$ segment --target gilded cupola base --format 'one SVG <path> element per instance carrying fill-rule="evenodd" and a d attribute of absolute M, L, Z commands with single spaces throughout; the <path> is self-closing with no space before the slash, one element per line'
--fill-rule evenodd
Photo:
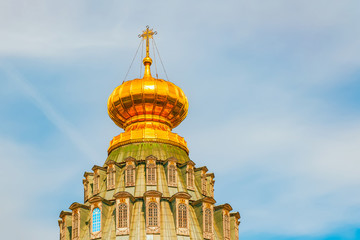
<path fill-rule="evenodd" d="M 134 143 L 140 143 L 144 142 L 149 143 L 165 143 L 173 145 L 178 147 L 182 149 L 187 153 L 189 152 L 186 141 L 182 137 L 177 134 L 170 131 L 168 126 L 165 125 L 158 122 L 139 122 L 131 125 L 126 128 L 126 131 L 114 137 L 110 143 L 110 146 L 108 150 L 109 154 L 115 149 L 121 146 Z"/>

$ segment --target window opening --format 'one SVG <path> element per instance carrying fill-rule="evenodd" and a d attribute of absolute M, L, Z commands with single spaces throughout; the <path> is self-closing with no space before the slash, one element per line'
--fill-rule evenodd
<path fill-rule="evenodd" d="M 147 178 L 148 184 L 155 184 L 156 182 L 156 166 L 153 164 L 151 164 L 149 165 L 147 170 L 148 170 Z"/>
<path fill-rule="evenodd" d="M 79 235 L 78 232 L 79 228 L 78 225 L 79 215 L 76 211 L 76 213 L 74 213 L 73 228 L 73 236 L 74 240 L 76 237 L 77 239 Z"/>
<path fill-rule="evenodd" d="M 194 171 L 191 167 L 191 169 L 189 169 L 187 173 L 188 174 L 187 178 L 188 176 L 188 186 L 189 188 L 193 188 L 194 186 Z"/>
<path fill-rule="evenodd" d="M 127 204 L 123 203 L 119 205 L 118 210 L 118 226 L 119 228 L 123 228 L 128 227 L 128 220 L 127 222 L 128 217 L 128 215 L 127 217 L 128 211 Z"/>
<path fill-rule="evenodd" d="M 93 211 L 92 218 L 92 232 L 99 232 L 101 229 L 101 212 L 99 208 L 95 208 Z"/>
<path fill-rule="evenodd" d="M 224 218 L 224 224 L 225 232 L 224 230 L 225 234 L 224 233 L 225 237 L 225 238 L 230 239 L 230 220 L 228 215 L 225 215 Z"/>
<path fill-rule="evenodd" d="M 170 165 L 172 166 L 169 166 L 169 184 L 171 185 L 175 185 L 176 183 L 176 167 L 174 165 Z"/>
<path fill-rule="evenodd" d="M 134 179 L 135 175 L 134 177 L 135 168 L 131 165 L 130 164 L 127 168 L 126 173 L 126 185 L 130 186 L 134 185 L 135 181 Z"/>
<path fill-rule="evenodd" d="M 207 208 L 205 211 L 205 232 L 210 233 L 212 232 L 212 217 L 211 210 Z"/>
<path fill-rule="evenodd" d="M 148 225 L 149 227 L 153 227 L 158 226 L 158 210 L 157 203 L 153 202 L 152 201 L 149 205 L 148 210 Z"/>
<path fill-rule="evenodd" d="M 187 206 L 184 204 L 179 204 L 178 209 L 178 224 L 179 228 L 187 228 Z"/>

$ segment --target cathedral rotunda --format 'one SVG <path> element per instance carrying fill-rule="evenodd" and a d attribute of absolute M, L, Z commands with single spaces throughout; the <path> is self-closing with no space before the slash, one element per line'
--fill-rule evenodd
<path fill-rule="evenodd" d="M 207 166 L 197 167 L 189 157 L 186 141 L 172 130 L 184 120 L 188 111 L 188 100 L 181 88 L 168 81 L 152 77 L 150 70 L 152 60 L 149 56 L 149 40 L 153 38 L 154 32 L 148 28 L 140 35 L 146 43 L 146 56 L 143 60 L 145 70 L 142 78 L 125 81 L 113 91 L 108 100 L 108 114 L 115 124 L 124 129 L 122 133 L 111 140 L 108 152 L 108 156 L 103 166 L 94 166 L 91 172 L 85 172 L 83 181 L 84 189 L 84 203 L 74 203 L 69 207 L 70 211 L 61 211 L 59 222 L 61 240 L 78 240 L 99 239 L 114 240 L 131 239 L 138 240 L 153 239 L 180 240 L 191 239 L 237 240 L 240 215 L 236 212 L 232 212 L 232 207 L 228 204 L 217 205 L 214 196 L 214 173 L 208 173 Z"/>

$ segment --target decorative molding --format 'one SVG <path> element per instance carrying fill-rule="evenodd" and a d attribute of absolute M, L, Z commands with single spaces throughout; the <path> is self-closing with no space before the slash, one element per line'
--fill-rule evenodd
<path fill-rule="evenodd" d="M 179 192 L 175 194 L 168 200 L 172 203 L 175 199 L 175 209 L 176 229 L 176 233 L 179 235 L 189 236 L 190 232 L 189 231 L 189 220 L 190 222 L 189 213 L 189 200 L 191 197 L 191 195 L 185 192 Z M 185 211 L 184 213 L 184 209 L 181 209 L 180 208 L 181 205 L 185 205 Z M 187 226 L 183 226 L 184 220 L 186 225 Z M 181 210 L 182 210 L 181 215 L 180 212 Z"/>
<path fill-rule="evenodd" d="M 215 204 L 216 202 L 214 198 L 210 197 L 205 197 L 203 198 L 198 200 L 191 203 L 192 206 L 195 206 L 200 204 L 205 203 Z"/>
<path fill-rule="evenodd" d="M 146 191 L 143 196 L 145 197 L 143 198 L 150 197 L 157 197 L 161 198 L 162 194 L 161 192 L 154 190 L 148 190 L 150 191 Z"/>
<path fill-rule="evenodd" d="M 231 211 L 232 209 L 231 205 L 227 203 L 220 205 L 214 207 L 214 209 L 215 211 L 220 209 L 224 209 L 228 211 Z"/>
<path fill-rule="evenodd" d="M 72 210 L 79 208 L 82 208 L 88 210 L 90 209 L 90 207 L 86 205 L 75 202 L 74 203 L 70 205 L 69 209 Z"/>
<path fill-rule="evenodd" d="M 100 169 L 98 170 L 106 171 L 106 168 L 105 167 L 97 166 L 99 165 L 94 165 L 92 169 L 94 171 Z"/>
<path fill-rule="evenodd" d="M 73 214 L 71 212 L 67 211 L 61 211 L 60 216 L 59 214 L 59 218 L 63 218 L 62 219 L 66 216 L 70 216 Z"/>
<path fill-rule="evenodd" d="M 154 160 L 154 161 L 158 160 L 158 158 L 152 155 L 150 155 L 146 157 L 145 160 Z"/>
<path fill-rule="evenodd" d="M 118 192 L 113 195 L 113 196 L 115 199 L 122 198 L 129 198 L 133 203 L 135 200 L 134 196 L 130 193 L 125 191 L 120 191 L 122 192 Z"/>
<path fill-rule="evenodd" d="M 205 166 L 197 168 L 194 168 L 195 173 L 196 172 L 201 170 L 204 171 L 206 173 L 208 170 L 209 169 Z"/>
<path fill-rule="evenodd" d="M 153 190 L 151 190 L 144 193 L 146 212 L 145 211 L 146 221 L 146 233 L 149 234 L 159 234 L 160 232 L 160 222 L 161 216 L 160 205 L 160 201 L 162 194 L 161 192 Z M 150 222 L 149 210 L 150 212 L 150 204 L 154 204 L 155 203 L 156 205 L 156 209 L 153 209 L 152 215 L 152 219 L 151 220 L 156 222 L 155 226 L 154 224 L 150 225 L 149 220 Z M 156 217 L 153 216 L 156 214 Z"/>
<path fill-rule="evenodd" d="M 108 205 L 112 205 L 115 203 L 111 201 L 110 201 L 99 196 L 95 196 L 91 197 L 88 201 L 91 205 L 92 204 L 100 202 L 104 203 Z"/>
<path fill-rule="evenodd" d="M 179 193 L 175 193 L 169 200 L 169 202 L 171 202 L 175 200 L 176 198 L 189 199 L 191 198 L 191 195 L 186 192 L 177 192 Z"/>
<path fill-rule="evenodd" d="M 136 159 L 130 156 L 127 157 L 123 160 L 126 162 L 130 161 L 134 161 L 135 163 Z"/>
<path fill-rule="evenodd" d="M 168 163 L 172 162 L 176 164 L 178 161 L 175 157 L 169 157 L 169 158 L 165 160 L 165 164 Z"/>
<path fill-rule="evenodd" d="M 132 202 L 134 201 L 134 197 L 129 193 L 125 192 L 120 192 L 116 194 L 114 196 L 116 195 L 116 215 L 115 213 L 116 219 L 116 235 L 128 235 L 130 232 L 131 216 Z M 120 222 L 118 221 L 123 221 L 123 219 L 120 219 L 119 213 L 120 214 L 119 206 L 125 204 L 126 208 L 126 227 L 122 226 L 121 228 L 120 226 Z"/>
<path fill-rule="evenodd" d="M 113 160 L 110 160 L 106 161 L 105 165 L 109 166 L 110 165 L 114 165 L 117 163 Z"/>
<path fill-rule="evenodd" d="M 93 176 L 95 174 L 91 172 L 85 172 L 83 176 L 86 178 L 89 176 Z"/>
<path fill-rule="evenodd" d="M 241 217 L 239 212 L 234 212 L 229 214 L 231 215 L 229 216 L 234 216 L 235 218 L 239 220 Z"/>
<path fill-rule="evenodd" d="M 215 178 L 215 177 L 214 173 L 207 173 L 206 176 L 208 177 Z"/>

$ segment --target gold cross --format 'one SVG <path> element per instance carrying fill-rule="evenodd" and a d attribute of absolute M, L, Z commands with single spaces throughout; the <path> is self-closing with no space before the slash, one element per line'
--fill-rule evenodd
<path fill-rule="evenodd" d="M 146 28 L 147 29 L 143 31 L 143 33 L 138 35 L 139 39 L 140 38 L 146 39 L 146 57 L 149 57 L 149 39 L 154 37 L 152 36 L 157 34 L 157 33 L 155 30 L 154 32 L 152 28 L 151 30 L 147 24 Z"/>
<path fill-rule="evenodd" d="M 146 38 L 152 38 L 152 36 L 157 34 L 157 33 L 155 30 L 154 32 L 152 28 L 151 30 L 147 24 L 146 28 L 147 29 L 143 31 L 143 33 L 138 35 L 140 39 L 141 36 L 143 39 Z"/>

